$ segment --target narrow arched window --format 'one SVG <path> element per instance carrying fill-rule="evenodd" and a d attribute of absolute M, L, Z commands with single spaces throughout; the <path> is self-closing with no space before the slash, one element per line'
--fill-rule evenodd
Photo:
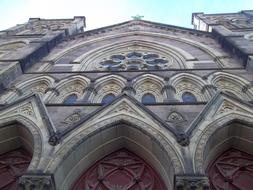
<path fill-rule="evenodd" d="M 102 103 L 103 104 L 107 104 L 111 102 L 112 102 L 115 97 L 115 95 L 111 93 L 106 95 L 103 97 L 101 104 Z"/>
<path fill-rule="evenodd" d="M 70 95 L 66 98 L 65 99 L 63 103 L 66 104 L 71 104 L 75 103 L 78 97 L 76 96 L 78 95 L 72 94 Z"/>
<path fill-rule="evenodd" d="M 150 93 L 147 93 L 143 95 L 142 98 L 142 103 L 145 104 L 152 103 L 156 103 L 156 101 L 155 96 Z"/>
<path fill-rule="evenodd" d="M 197 102 L 197 100 L 195 96 L 190 92 L 185 92 L 182 94 L 182 98 L 183 102 L 191 102 L 192 103 Z"/>

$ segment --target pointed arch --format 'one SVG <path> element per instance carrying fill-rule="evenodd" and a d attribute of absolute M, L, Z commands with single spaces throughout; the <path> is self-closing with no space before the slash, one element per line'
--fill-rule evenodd
<path fill-rule="evenodd" d="M 253 93 L 252 89 L 248 89 L 246 93 L 243 92 L 243 87 L 245 87 L 248 85 L 250 85 L 250 82 L 243 78 L 239 76 L 226 72 L 216 72 L 214 73 L 208 77 L 208 81 L 213 85 L 217 87 L 219 90 L 234 94 L 239 98 L 249 100 L 252 98 L 253 98 Z"/>
<path fill-rule="evenodd" d="M 133 80 L 133 88 L 134 88 L 136 92 L 135 96 L 137 100 L 141 101 L 143 96 L 148 93 L 152 94 L 155 98 L 157 102 L 162 102 L 166 95 L 161 93 L 163 88 L 165 84 L 163 78 L 160 77 L 152 74 L 145 74 L 138 77 Z"/>
<path fill-rule="evenodd" d="M 91 80 L 86 77 L 81 75 L 76 75 L 65 78 L 59 82 L 59 83 L 55 85 L 55 91 L 59 93 L 51 93 L 46 97 L 46 101 L 53 103 L 62 103 L 66 97 L 73 93 L 75 95 L 79 98 L 77 99 L 81 99 L 84 93 L 85 88 L 89 85 L 90 81 Z"/>
<path fill-rule="evenodd" d="M 253 146 L 253 141 L 252 137 L 253 131 L 253 118 L 252 114 L 243 112 L 233 111 L 229 111 L 226 113 L 220 114 L 220 116 L 213 118 L 212 121 L 202 125 L 198 127 L 202 132 L 195 135 L 196 145 L 193 160 L 194 169 L 196 173 L 204 173 L 211 161 L 215 159 L 218 155 L 230 148 L 237 148 L 246 152 L 253 154 L 253 148 L 249 148 Z"/>
<path fill-rule="evenodd" d="M 1 99 L 5 100 L 7 102 L 12 102 L 18 99 L 19 98 L 26 96 L 30 94 L 36 93 L 43 97 L 44 97 L 48 89 L 53 87 L 55 82 L 55 79 L 49 76 L 43 75 L 45 76 L 40 76 L 32 78 L 27 79 L 17 83 L 18 84 L 14 84 L 10 92 L 8 92 L 1 97 Z"/>
<path fill-rule="evenodd" d="M 180 73 L 171 77 L 170 81 L 171 85 L 175 87 L 176 91 L 176 97 L 177 99 L 182 100 L 183 94 L 189 92 L 187 93 L 191 93 L 196 97 L 197 101 L 207 101 L 208 95 L 202 93 L 202 90 L 206 83 L 201 77 L 190 73 Z"/>
<path fill-rule="evenodd" d="M 80 48 L 90 44 L 93 44 L 100 41 L 112 39 L 125 37 L 127 36 L 131 37 L 132 36 L 139 35 L 151 37 L 159 37 L 167 39 L 175 40 L 192 46 L 201 50 L 209 55 L 214 58 L 217 57 L 223 56 L 224 55 L 210 47 L 202 43 L 194 41 L 190 39 L 182 38 L 183 37 L 179 38 L 177 36 L 152 32 L 136 31 L 130 31 L 132 32 L 127 32 L 105 36 L 79 43 L 67 48 L 56 54 L 50 56 L 48 60 L 50 60 L 53 62 L 55 62 L 62 58 L 65 55 Z M 182 49 L 175 49 L 176 54 L 179 54 L 184 57 L 185 60 L 194 60 L 194 57 L 192 56 L 188 53 L 184 51 L 179 51 Z M 88 54 L 82 56 L 79 60 L 75 60 L 79 62 L 84 59 L 82 58 L 84 57 L 88 55 Z M 166 44 L 164 44 L 158 43 L 162 46 L 166 47 Z M 76 70 L 78 70 L 81 68 L 77 65 Z M 217 63 L 221 65 L 223 64 L 221 63 Z"/>
<path fill-rule="evenodd" d="M 99 78 L 95 82 L 95 88 L 96 92 L 91 95 L 90 100 L 92 102 L 96 103 L 100 103 L 105 95 L 110 94 L 117 96 L 121 93 L 123 88 L 125 87 L 127 80 L 124 78 L 118 75 L 110 75 Z"/>
<path fill-rule="evenodd" d="M 94 163 L 109 153 L 122 148 L 126 148 L 142 157 L 144 159 L 160 174 L 168 189 L 173 188 L 173 178 L 175 173 L 180 173 L 184 172 L 184 163 L 178 149 L 176 141 L 172 134 L 156 124 L 152 120 L 145 118 L 139 112 L 132 113 L 132 109 L 123 103 L 120 105 L 114 105 L 113 110 L 98 114 L 81 125 L 66 136 L 63 140 L 60 147 L 56 151 L 49 164 L 46 168 L 47 172 L 55 173 L 56 185 L 60 189 L 64 190 L 69 188 L 79 176 L 84 171 Z M 66 171 L 64 173 L 69 175 L 62 175 L 62 170 Z M 121 106 L 125 105 L 125 109 Z"/>

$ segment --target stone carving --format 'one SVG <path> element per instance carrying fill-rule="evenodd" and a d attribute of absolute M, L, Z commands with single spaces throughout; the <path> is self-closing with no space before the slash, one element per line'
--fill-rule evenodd
<path fill-rule="evenodd" d="M 32 117 L 35 117 L 34 111 L 31 103 L 27 103 L 29 104 L 26 104 L 23 106 L 19 108 L 18 112 L 19 112 Z"/>
<path fill-rule="evenodd" d="M 75 110 L 74 113 L 71 114 L 65 118 L 63 122 L 60 122 L 67 125 L 71 125 L 79 121 L 80 121 L 81 117 L 81 112 L 80 114 L 81 110 Z"/>
<path fill-rule="evenodd" d="M 115 109 L 108 113 L 108 114 L 112 114 L 121 112 L 122 113 L 126 113 L 137 116 L 144 117 L 142 116 L 133 108 L 126 102 L 123 102 L 118 105 L 117 106 Z"/>
<path fill-rule="evenodd" d="M 31 156 L 28 152 L 23 149 L 20 148 L 13 151 L 8 152 L 0 155 L 0 189 L 17 190 L 19 190 L 18 183 L 18 178 L 23 175 L 26 171 L 28 167 L 31 160 Z"/>
<path fill-rule="evenodd" d="M 43 175 L 36 174 L 32 175 L 23 175 L 20 179 L 19 183 L 23 190 L 55 190 L 54 184 L 51 176 L 49 175 Z"/>
<path fill-rule="evenodd" d="M 251 189 L 253 185 L 253 174 L 252 170 L 253 164 L 253 156 L 235 149 L 230 149 L 222 154 L 216 160 L 208 169 L 208 173 L 210 181 L 211 188 L 214 190 L 227 189 Z"/>
<path fill-rule="evenodd" d="M 175 181 L 175 190 L 209 190 L 209 182 L 208 177 L 204 176 L 188 175 L 183 176 L 183 175 L 181 176 L 176 176 Z"/>
<path fill-rule="evenodd" d="M 146 70 L 151 69 L 159 69 L 166 68 L 170 65 L 168 60 L 161 56 L 157 54 L 153 53 L 145 53 L 137 51 L 133 51 L 131 52 L 123 52 L 118 54 L 112 55 L 108 58 L 99 63 L 99 68 L 105 70 L 138 70 L 142 69 Z"/>
<path fill-rule="evenodd" d="M 218 110 L 216 114 L 217 115 L 233 111 L 238 111 L 245 112 L 244 110 L 238 107 L 234 104 L 230 102 L 225 100 L 222 104 Z"/>
<path fill-rule="evenodd" d="M 186 121 L 183 116 L 179 113 L 175 111 L 172 111 L 168 116 L 166 121 L 168 122 L 175 123 L 180 123 Z"/>
<path fill-rule="evenodd" d="M 72 190 L 77 190 L 82 189 L 84 186 L 86 190 L 99 189 L 118 190 L 143 189 L 161 190 L 165 190 L 165 186 L 161 180 L 152 168 L 143 160 L 131 153 L 126 150 L 122 149 L 109 155 L 98 162 L 82 175 L 75 184 Z"/>

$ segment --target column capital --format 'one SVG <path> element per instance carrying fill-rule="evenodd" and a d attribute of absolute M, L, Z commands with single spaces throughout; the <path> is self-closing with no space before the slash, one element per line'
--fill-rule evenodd
<path fill-rule="evenodd" d="M 210 189 L 209 180 L 207 176 L 203 175 L 197 175 L 194 174 L 190 175 L 177 175 L 175 178 L 175 190 L 208 190 Z"/>

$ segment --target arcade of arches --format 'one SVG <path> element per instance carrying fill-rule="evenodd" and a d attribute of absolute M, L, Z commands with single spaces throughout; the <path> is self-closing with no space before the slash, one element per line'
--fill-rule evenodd
<path fill-rule="evenodd" d="M 85 30 L 85 17 L 79 16 L 69 19 L 51 19 L 31 18 L 28 22 L 0 32 L 0 190 L 157 190 L 251 190 L 253 186 L 253 103 L 253 45 L 252 41 L 253 25 L 253 11 L 249 10 L 236 13 L 220 14 L 193 13 L 192 22 L 195 29 L 186 28 L 136 19 L 121 23 L 92 30 Z"/>

